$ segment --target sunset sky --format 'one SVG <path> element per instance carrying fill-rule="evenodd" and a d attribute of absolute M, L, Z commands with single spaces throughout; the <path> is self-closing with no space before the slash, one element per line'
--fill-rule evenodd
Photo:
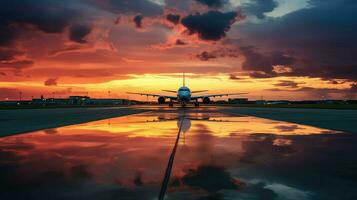
<path fill-rule="evenodd" d="M 357 99 L 357 1 L 353 0 L 0 0 L 0 100 L 17 100 L 21 91 L 23 99 L 37 98 L 41 95 L 48 97 L 66 97 L 72 95 L 88 95 L 92 97 L 101 97 L 146 99 L 146 97 L 128 96 L 127 92 L 153 92 L 165 94 L 161 89 L 176 90 L 182 85 L 182 71 L 187 73 L 187 85 L 192 90 L 200 90 L 209 89 L 211 93 L 242 92 L 250 92 L 245 97 L 252 99 L 287 99 L 292 100 L 315 99 Z"/>

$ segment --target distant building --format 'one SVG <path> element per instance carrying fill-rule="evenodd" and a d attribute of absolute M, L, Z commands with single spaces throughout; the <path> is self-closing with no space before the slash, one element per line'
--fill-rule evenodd
<path fill-rule="evenodd" d="M 69 99 L 63 98 L 48 98 L 50 99 L 46 99 L 46 104 L 51 105 L 68 105 L 69 103 Z"/>
<path fill-rule="evenodd" d="M 31 103 L 29 104 L 36 105 L 68 105 L 69 103 L 69 99 L 67 98 L 51 98 L 45 99 L 47 98 L 42 98 L 38 99 L 32 99 Z"/>
<path fill-rule="evenodd" d="M 50 105 L 60 105 L 58 106 L 67 105 L 75 105 L 79 106 L 84 105 L 129 105 L 130 101 L 126 99 L 91 99 L 90 97 L 86 96 L 69 96 L 69 98 L 44 98 L 42 95 L 41 98 L 35 99 L 30 100 L 32 101 L 4 101 L 0 102 L 0 105 L 39 105 L 43 106 Z"/>
<path fill-rule="evenodd" d="M 68 104 L 71 105 L 84 105 L 88 103 L 90 98 L 91 97 L 85 96 L 69 96 L 69 99 Z"/>
<path fill-rule="evenodd" d="M 46 105 L 46 99 L 44 98 L 42 98 L 42 95 L 40 99 L 32 99 L 31 104 L 34 105 Z"/>

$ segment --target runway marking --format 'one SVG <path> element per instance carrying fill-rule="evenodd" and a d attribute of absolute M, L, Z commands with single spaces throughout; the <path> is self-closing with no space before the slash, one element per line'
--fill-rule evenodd
<path fill-rule="evenodd" d="M 164 200 L 169 180 L 170 180 L 171 173 L 175 156 L 181 132 L 182 126 L 185 117 L 185 113 L 184 111 L 183 116 L 180 116 L 181 120 L 180 121 L 179 129 L 177 135 L 176 141 L 170 156 L 165 173 L 165 174 L 161 187 L 158 199 L 160 200 Z"/>

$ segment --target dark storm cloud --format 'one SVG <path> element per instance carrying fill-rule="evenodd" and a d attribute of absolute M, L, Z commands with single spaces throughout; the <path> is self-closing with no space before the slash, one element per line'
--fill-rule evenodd
<path fill-rule="evenodd" d="M 243 70 L 252 71 L 268 72 L 272 72 L 273 68 L 269 60 L 266 56 L 262 54 L 257 52 L 254 47 L 250 46 L 246 46 L 248 47 L 241 47 L 240 49 L 242 53 L 245 58 L 245 60 L 242 66 Z"/>
<path fill-rule="evenodd" d="M 133 20 L 135 24 L 136 28 L 142 28 L 142 24 L 143 16 L 141 15 L 136 15 L 133 19 Z"/>
<path fill-rule="evenodd" d="M 234 74 L 230 74 L 229 77 L 230 80 L 243 80 L 246 78 L 240 77 L 238 75 Z"/>
<path fill-rule="evenodd" d="M 213 53 L 205 51 L 204 51 L 200 53 L 195 56 L 202 61 L 208 61 L 208 60 L 217 58 L 217 56 Z"/>
<path fill-rule="evenodd" d="M 259 52 L 257 48 L 253 46 L 243 46 L 245 47 L 240 47 L 241 54 L 245 57 L 245 60 L 242 65 L 242 69 L 246 71 L 251 71 L 253 72 L 249 75 L 252 77 L 259 78 L 269 78 L 277 75 L 277 74 L 274 70 L 273 66 L 278 65 L 291 65 L 295 62 L 295 58 L 289 55 L 276 51 L 267 55 L 264 54 Z"/>
<path fill-rule="evenodd" d="M 76 19 L 79 15 L 78 11 L 73 10 L 66 4 L 71 2 L 69 1 L 62 1 L 40 0 L 36 1 L 30 0 L 5 0 L 0 2 L 0 33 L 3 33 L 4 35 L 9 34 L 9 30 L 11 33 L 11 28 L 16 25 L 25 25 L 27 24 L 32 25 L 42 31 L 48 33 L 56 33 L 63 32 L 65 28 L 69 25 L 72 20 Z M 8 35 L 7 38 L 12 36 Z"/>
<path fill-rule="evenodd" d="M 296 90 L 296 91 L 303 92 L 309 94 L 309 96 L 312 96 L 316 98 L 321 98 L 325 99 L 332 98 L 332 94 L 343 94 L 345 98 L 349 99 L 353 99 L 356 98 L 356 91 L 354 91 L 352 85 L 351 88 L 345 89 L 324 88 L 303 87 Z"/>
<path fill-rule="evenodd" d="M 19 34 L 16 29 L 16 28 L 10 26 L 10 25 L 0 21 L 0 46 L 10 46 L 14 43 L 16 39 Z"/>
<path fill-rule="evenodd" d="M 226 2 L 226 0 L 197 0 L 195 1 L 201 4 L 205 5 L 212 8 L 219 8 L 223 6 Z"/>
<path fill-rule="evenodd" d="M 249 76 L 252 78 L 272 78 L 276 76 L 276 74 L 274 73 L 266 73 L 261 71 L 258 71 L 254 72 L 249 72 Z"/>
<path fill-rule="evenodd" d="M 51 78 L 47 79 L 44 83 L 45 86 L 56 86 L 57 84 L 57 82 L 58 78 Z"/>
<path fill-rule="evenodd" d="M 298 88 L 299 84 L 301 84 L 301 83 L 293 81 L 284 80 L 280 80 L 279 83 L 274 84 L 274 86 L 284 87 L 291 88 Z"/>
<path fill-rule="evenodd" d="M 357 11 L 357 2 L 342 0 L 336 1 L 330 0 L 326 1 L 316 0 L 311 0 L 308 8 L 302 9 L 288 14 L 278 18 L 271 18 L 264 23 L 254 24 L 248 24 L 239 28 L 242 38 L 246 41 L 254 41 L 254 43 L 267 51 L 275 51 L 294 52 L 294 62 L 291 66 L 292 72 L 286 73 L 281 75 L 317 77 L 331 79 L 344 79 L 357 80 L 357 43 L 357 19 Z M 273 74 L 272 69 L 269 64 L 262 56 L 267 56 L 267 52 L 258 56 L 262 67 L 250 67 L 246 64 L 245 68 L 250 68 L 253 70 L 259 69 L 269 74 Z"/>
<path fill-rule="evenodd" d="M 166 17 L 166 19 L 176 25 L 180 22 L 181 16 L 177 14 L 167 14 Z"/>
<path fill-rule="evenodd" d="M 293 92 L 302 92 L 308 94 L 310 97 L 319 99 L 323 98 L 325 99 L 332 98 L 332 94 L 342 94 L 344 98 L 349 99 L 353 99 L 357 98 L 357 84 L 355 83 L 354 83 L 350 85 L 350 88 L 341 89 L 333 88 L 323 88 L 303 87 L 299 87 L 291 89 L 283 89 L 275 88 L 267 89 L 267 91 L 278 92 L 284 91 Z"/>
<path fill-rule="evenodd" d="M 293 57 L 288 55 L 283 53 L 284 52 L 273 52 L 270 56 L 270 58 L 269 58 L 272 65 L 290 65 L 292 64 L 297 60 Z"/>
<path fill-rule="evenodd" d="M 6 62 L 0 62 L 0 68 L 16 69 L 20 69 L 28 67 L 30 67 L 35 63 L 31 60 L 23 59 L 25 60 L 13 60 Z"/>
<path fill-rule="evenodd" d="M 225 57 L 238 57 L 239 55 L 239 53 L 237 49 L 227 48 L 220 48 L 215 50 L 209 51 L 204 51 L 200 53 L 196 54 L 196 56 L 199 60 L 203 61 L 207 61 L 213 59 Z"/>
<path fill-rule="evenodd" d="M 63 33 L 69 25 L 70 26 L 74 21 L 79 21 L 83 12 L 78 9 L 72 8 L 80 2 L 76 2 L 67 0 L 62 1 L 42 0 L 4 0 L 0 2 L 0 47 L 3 47 L 0 53 L 0 61 L 1 59 L 0 68 L 8 68 L 19 69 L 31 66 L 33 65 L 33 60 L 23 58 L 18 60 L 16 56 L 22 55 L 27 53 L 17 50 L 15 45 L 18 39 L 21 38 L 28 39 L 28 36 L 39 31 L 46 33 Z M 79 32 L 70 36 L 75 36 Z"/>
<path fill-rule="evenodd" d="M 165 6 L 167 8 L 177 10 L 185 11 L 189 10 L 193 0 L 164 0 Z"/>
<path fill-rule="evenodd" d="M 163 7 L 159 5 L 148 0 L 109 0 L 107 5 L 102 3 L 104 2 L 99 2 L 97 5 L 102 7 L 112 12 L 120 14 L 123 13 L 139 13 L 146 16 L 153 16 L 162 15 L 163 13 Z"/>
<path fill-rule="evenodd" d="M 267 13 L 273 11 L 278 5 L 279 4 L 275 1 L 277 0 L 250 0 L 250 2 L 248 3 L 243 4 L 242 8 L 246 14 L 254 15 L 258 18 L 261 19 L 265 18 L 265 13 Z"/>
<path fill-rule="evenodd" d="M 23 55 L 24 53 L 24 52 L 13 49 L 8 48 L 6 49 L 0 49 L 0 62 L 3 61 L 7 61 L 15 59 L 16 56 L 19 55 Z"/>
<path fill-rule="evenodd" d="M 232 24 L 236 21 L 236 17 L 238 16 L 238 12 L 228 12 L 224 13 L 219 11 L 211 11 L 201 14 L 192 14 L 187 16 L 183 18 L 181 22 L 188 30 L 190 34 L 198 34 L 199 37 L 204 40 L 218 40 L 225 37 L 226 33 L 230 28 Z"/>
<path fill-rule="evenodd" d="M 177 39 L 175 43 L 177 45 L 186 45 L 187 43 L 182 40 L 178 39 Z"/>
<path fill-rule="evenodd" d="M 70 30 L 69 36 L 70 40 L 79 43 L 86 43 L 85 37 L 91 32 L 91 27 L 87 25 L 72 25 L 69 30 Z"/>
<path fill-rule="evenodd" d="M 23 51 L 16 50 L 15 48 L 0 48 L 0 68 L 15 69 L 20 69 L 32 66 L 33 65 L 33 61 L 28 59 L 23 58 L 19 58 L 16 56 L 21 56 L 25 54 Z"/>
<path fill-rule="evenodd" d="M 131 13 L 136 14 L 138 13 L 150 16 L 163 14 L 163 7 L 148 0 L 118 0 L 98 1 L 94 0 L 84 1 L 76 1 L 64 0 L 60 1 L 48 0 L 4 0 L 0 2 L 0 46 L 8 46 L 13 45 L 17 38 L 27 32 L 31 32 L 34 28 L 46 33 L 62 33 L 69 27 L 71 27 L 69 38 L 73 41 L 81 43 L 85 42 L 84 38 L 90 31 L 91 27 L 84 25 L 76 25 L 92 20 L 92 16 L 89 16 L 88 13 L 102 9 L 116 13 Z"/>
<path fill-rule="evenodd" d="M 338 84 L 342 84 L 346 83 L 346 80 L 339 80 L 327 78 L 322 78 L 322 80 L 327 81 L 331 84 L 337 85 Z"/>

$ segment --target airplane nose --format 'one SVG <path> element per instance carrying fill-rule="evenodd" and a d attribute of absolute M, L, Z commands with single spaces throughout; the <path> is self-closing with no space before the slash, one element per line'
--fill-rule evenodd
<path fill-rule="evenodd" d="M 188 92 L 182 92 L 181 94 L 181 98 L 184 99 L 189 99 L 190 97 L 190 93 Z"/>

